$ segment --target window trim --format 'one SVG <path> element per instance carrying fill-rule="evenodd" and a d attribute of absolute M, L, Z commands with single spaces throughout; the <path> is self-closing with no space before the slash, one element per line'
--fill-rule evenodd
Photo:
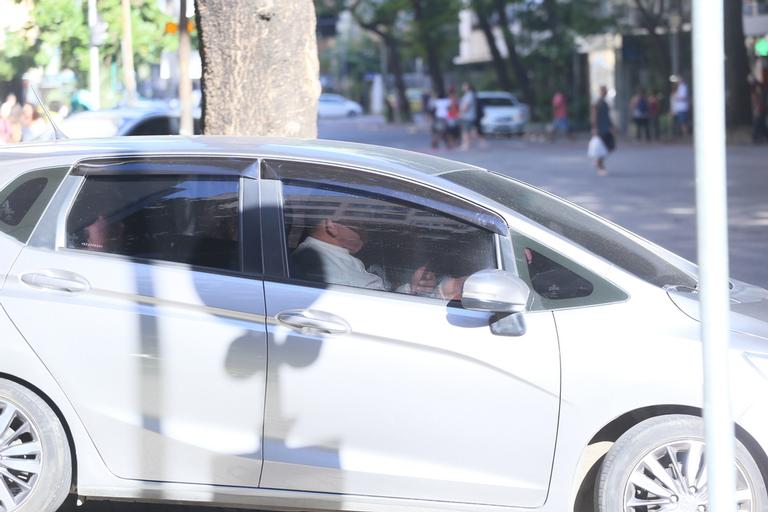
<path fill-rule="evenodd" d="M 323 283 L 292 278 L 288 274 L 288 259 L 287 244 L 285 238 L 284 182 L 279 179 L 266 178 L 262 176 L 261 183 L 268 186 L 262 187 L 262 194 L 268 194 L 267 201 L 274 201 L 277 205 L 277 214 L 275 219 L 266 219 L 262 215 L 262 243 L 263 251 L 267 251 L 267 247 L 279 247 L 280 264 L 274 263 L 267 269 L 269 259 L 265 253 L 264 281 L 320 289 L 334 290 L 369 294 L 390 298 L 396 297 L 405 300 L 417 300 L 444 306 L 461 308 L 461 302 L 457 300 L 446 301 L 445 299 L 400 293 L 390 291 L 369 289 L 340 284 Z M 492 236 L 494 246 L 493 251 L 496 269 L 506 269 L 509 263 L 504 256 L 510 248 L 503 248 L 504 240 L 508 240 L 511 248 L 511 241 L 507 235 L 501 235 L 467 220 L 459 219 L 474 227 L 486 231 Z M 323 185 L 308 179 L 302 181 L 301 186 Z M 349 187 L 349 191 L 368 193 Z M 396 198 L 395 201 L 406 203 L 412 202 Z M 437 193 L 445 193 L 441 189 L 433 188 Z M 497 213 L 487 210 L 492 214 L 502 219 Z M 424 185 L 416 182 L 411 182 L 419 187 Z M 434 210 L 440 214 L 448 215 L 439 210 Z M 262 195 L 262 206 L 266 203 Z M 385 198 L 390 197 L 385 194 L 380 194 Z M 511 265 L 516 265 L 513 257 Z"/>
<path fill-rule="evenodd" d="M 309 183 L 319 183 L 310 176 L 298 178 L 280 176 L 278 170 L 266 167 L 273 162 L 314 166 L 349 174 L 360 173 L 381 176 L 397 182 L 407 183 L 414 186 L 426 189 L 443 196 L 449 197 L 454 201 L 465 204 L 470 208 L 483 213 L 492 217 L 496 222 L 486 227 L 478 226 L 493 233 L 509 237 L 509 226 L 502 215 L 484 205 L 471 200 L 444 188 L 420 181 L 404 176 L 364 166 L 346 165 L 320 160 L 316 161 L 293 158 L 262 158 L 260 165 L 260 179 L 266 181 L 281 181 L 288 179 L 295 181 L 305 181 Z M 461 216 L 453 215 L 463 221 L 476 226 L 477 222 L 472 219 Z M 338 186 L 355 189 L 355 185 L 342 183 Z M 418 204 L 418 202 L 407 199 L 398 198 L 398 200 Z M 358 185 L 357 190 L 366 193 L 371 193 Z M 432 208 L 438 211 L 445 212 L 438 208 Z"/>
<path fill-rule="evenodd" d="M 243 174 L 188 173 L 181 171 L 164 173 L 160 172 L 145 172 L 123 171 L 117 173 L 99 172 L 84 174 L 78 174 L 74 172 L 77 163 L 72 166 L 71 176 L 80 182 L 70 191 L 71 197 L 65 199 L 66 207 L 62 208 L 56 222 L 56 231 L 54 251 L 62 253 L 70 253 L 78 255 L 87 255 L 95 257 L 107 257 L 114 260 L 170 268 L 181 268 L 204 273 L 262 279 L 264 271 L 257 273 L 248 268 L 245 256 L 246 241 L 243 237 L 243 232 L 245 219 L 244 208 L 244 182 L 252 181 L 258 185 L 259 181 Z M 231 180 L 238 185 L 238 218 L 240 234 L 240 269 L 232 270 L 191 264 L 160 259 L 140 258 L 113 253 L 87 250 L 67 247 L 67 222 L 76 201 L 80 195 L 85 184 L 88 176 L 182 176 L 187 175 L 236 178 Z M 261 232 L 248 239 L 261 241 Z"/>

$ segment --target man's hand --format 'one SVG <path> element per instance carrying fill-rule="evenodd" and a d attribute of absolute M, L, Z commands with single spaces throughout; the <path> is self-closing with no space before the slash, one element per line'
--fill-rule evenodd
<path fill-rule="evenodd" d="M 433 271 L 428 270 L 426 265 L 425 265 L 418 268 L 413 274 L 410 285 L 412 294 L 421 295 L 428 295 L 432 294 L 436 285 L 436 277 Z"/>

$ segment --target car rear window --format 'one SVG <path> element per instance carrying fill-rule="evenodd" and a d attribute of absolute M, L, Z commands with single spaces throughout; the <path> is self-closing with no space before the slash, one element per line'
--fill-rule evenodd
<path fill-rule="evenodd" d="M 176 175 L 140 176 L 88 176 L 74 204 L 67 220 L 67 244 L 68 248 L 121 255 L 143 260 L 157 260 L 181 263 L 229 271 L 241 271 L 240 217 L 239 212 L 239 178 L 234 176 Z"/>
<path fill-rule="evenodd" d="M 67 167 L 59 167 L 28 172 L 18 177 L 14 180 L 0 192 L 0 230 L 22 242 L 26 243 L 51 198 L 68 171 Z"/>

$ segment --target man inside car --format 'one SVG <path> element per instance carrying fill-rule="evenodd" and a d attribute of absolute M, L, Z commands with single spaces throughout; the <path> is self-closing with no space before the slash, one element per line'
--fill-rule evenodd
<path fill-rule="evenodd" d="M 460 293 L 460 285 L 452 282 L 438 284 L 435 273 L 424 264 L 414 271 L 410 281 L 398 287 L 394 287 L 383 278 L 367 269 L 363 261 L 355 256 L 361 251 L 367 240 L 366 233 L 363 228 L 348 221 L 335 220 L 329 216 L 314 222 L 309 234 L 296 248 L 290 256 L 291 277 L 312 281 L 351 286 L 362 288 L 425 296 L 436 296 L 440 298 L 451 298 Z M 450 291 L 450 296 L 445 296 L 443 290 Z"/>

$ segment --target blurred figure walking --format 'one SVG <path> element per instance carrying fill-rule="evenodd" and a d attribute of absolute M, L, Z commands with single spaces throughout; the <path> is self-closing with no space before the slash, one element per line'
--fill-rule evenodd
<path fill-rule="evenodd" d="M 673 134 L 677 137 L 682 136 L 687 137 L 689 133 L 689 106 L 688 87 L 683 77 L 678 77 L 673 90 L 670 100 L 673 117 Z"/>
<path fill-rule="evenodd" d="M 660 124 L 659 117 L 661 112 L 660 103 L 660 95 L 655 92 L 648 96 L 648 120 L 651 137 L 654 140 L 659 140 L 660 136 Z"/>
<path fill-rule="evenodd" d="M 593 140 L 590 141 L 590 153 L 595 160 L 596 171 L 599 176 L 603 176 L 607 175 L 607 171 L 605 167 L 605 159 L 607 155 L 615 150 L 616 144 L 614 134 L 615 129 L 610 116 L 610 108 L 606 101 L 607 91 L 606 86 L 601 86 L 598 100 L 592 105 L 591 114 L 591 120 Z M 594 137 L 599 138 L 599 143 L 594 144 Z M 593 146 L 597 146 L 594 152 L 592 150 Z M 604 148 L 599 148 L 601 142 Z"/>
<path fill-rule="evenodd" d="M 649 104 L 644 89 L 641 88 L 632 98 L 630 102 L 629 107 L 636 130 L 636 138 L 639 142 L 644 137 L 646 141 L 650 141 L 649 121 Z"/>
<path fill-rule="evenodd" d="M 768 127 L 767 123 L 768 103 L 768 92 L 765 85 L 750 77 L 752 111 L 753 117 L 753 130 L 752 137 L 753 143 L 757 144 L 764 140 L 768 141 Z"/>
<path fill-rule="evenodd" d="M 476 90 L 472 84 L 464 82 L 462 86 L 463 94 L 460 101 L 461 135 L 462 142 L 461 149 L 466 150 L 470 149 L 473 140 L 478 138 L 478 131 L 477 127 L 479 123 L 478 114 L 478 102 Z"/>
<path fill-rule="evenodd" d="M 565 136 L 569 136 L 569 129 L 567 105 L 567 101 L 565 95 L 558 89 L 553 96 L 551 101 L 553 118 L 551 136 L 552 141 L 556 140 L 559 133 Z"/>
<path fill-rule="evenodd" d="M 448 93 L 449 104 L 447 118 L 447 128 L 446 137 L 447 147 L 452 148 L 460 143 L 461 136 L 460 109 L 459 101 L 455 87 L 451 86 Z"/>
<path fill-rule="evenodd" d="M 430 103 L 429 109 L 431 120 L 431 147 L 438 150 L 441 140 L 449 148 L 447 136 L 448 128 L 448 112 L 452 101 L 447 97 L 433 97 Z"/>

